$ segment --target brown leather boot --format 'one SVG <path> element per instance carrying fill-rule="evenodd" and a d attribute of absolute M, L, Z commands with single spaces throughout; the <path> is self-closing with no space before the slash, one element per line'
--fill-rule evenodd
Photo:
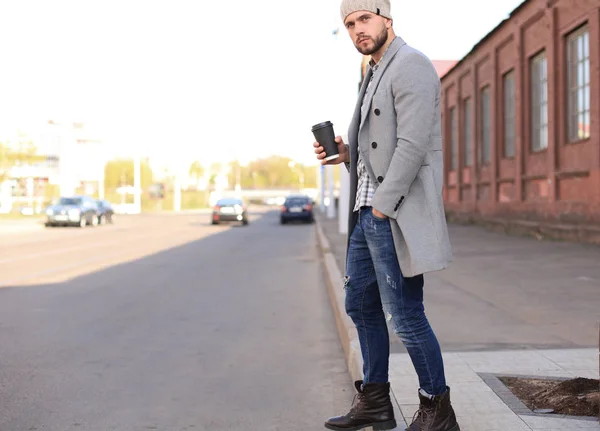
<path fill-rule="evenodd" d="M 363 385 L 363 381 L 355 381 L 357 393 L 351 410 L 345 416 L 339 416 L 328 419 L 325 423 L 325 427 L 332 430 L 345 431 L 356 431 L 368 427 L 372 427 L 375 431 L 395 429 L 396 425 L 393 408 L 390 397 L 390 383 L 368 383 Z"/>
<path fill-rule="evenodd" d="M 413 421 L 406 431 L 460 431 L 453 408 L 450 401 L 450 388 L 447 386 L 447 391 L 443 394 L 436 396 L 431 399 L 419 393 L 420 403 L 419 409 L 415 414 Z"/>

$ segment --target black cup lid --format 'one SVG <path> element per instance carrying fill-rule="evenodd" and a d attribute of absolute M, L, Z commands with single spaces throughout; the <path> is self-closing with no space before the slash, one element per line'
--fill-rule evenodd
<path fill-rule="evenodd" d="M 314 131 L 321 128 L 332 126 L 332 123 L 329 121 L 325 121 L 327 122 L 324 122 L 314 125 L 311 130 Z"/>

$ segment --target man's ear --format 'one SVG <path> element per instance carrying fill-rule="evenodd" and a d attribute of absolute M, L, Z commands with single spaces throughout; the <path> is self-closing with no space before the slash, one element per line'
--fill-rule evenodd
<path fill-rule="evenodd" d="M 393 27 L 393 20 L 388 18 L 384 19 L 386 20 L 386 28 L 388 28 L 388 29 L 392 27 Z"/>

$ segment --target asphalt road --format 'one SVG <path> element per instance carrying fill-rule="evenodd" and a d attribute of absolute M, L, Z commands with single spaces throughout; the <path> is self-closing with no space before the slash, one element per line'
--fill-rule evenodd
<path fill-rule="evenodd" d="M 248 226 L 210 226 L 208 215 L 164 215 L 121 217 L 115 225 L 84 229 L 72 228 L 43 229 L 0 237 L 0 431 L 71 431 L 295 430 L 322 429 L 324 418 L 344 411 L 352 401 L 353 392 L 325 288 L 313 225 L 279 225 L 276 212 L 255 211 Z"/>

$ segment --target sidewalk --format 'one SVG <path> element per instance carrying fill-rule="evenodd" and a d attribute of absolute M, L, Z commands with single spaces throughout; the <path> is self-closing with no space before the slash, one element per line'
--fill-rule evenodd
<path fill-rule="evenodd" d="M 600 431 L 598 420 L 593 418 L 578 418 L 533 414 L 505 389 L 495 376 L 510 375 L 598 378 L 598 323 L 600 313 L 600 246 L 544 241 L 493 233 L 478 227 L 450 225 L 449 227 L 455 260 L 447 270 L 426 275 L 425 303 L 428 316 L 443 348 L 447 377 L 462 431 L 591 430 Z M 324 259 L 329 291 L 340 335 L 353 379 L 361 378 L 362 360 L 354 326 L 344 311 L 343 294 L 343 277 L 346 237 L 338 233 L 337 219 L 327 219 L 324 214 L 317 213 L 317 233 Z M 409 423 L 418 407 L 417 391 L 418 383 L 410 360 L 398 338 L 393 335 L 390 379 L 401 416 Z M 403 423 L 399 422 L 399 429 L 404 430 Z"/>

